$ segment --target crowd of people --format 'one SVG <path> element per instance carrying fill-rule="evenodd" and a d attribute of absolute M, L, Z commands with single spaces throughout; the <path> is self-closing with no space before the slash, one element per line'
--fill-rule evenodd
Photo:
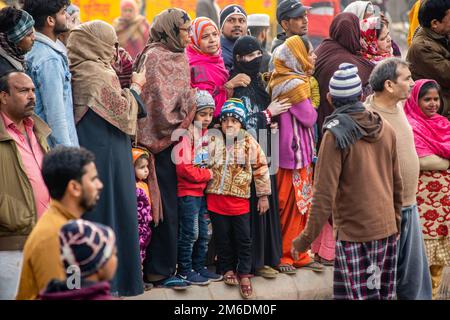
<path fill-rule="evenodd" d="M 67 0 L 25 0 L 22 9 L 7 7 L 0 10 L 0 299 L 109 299 L 140 294 L 155 287 L 179 290 L 220 281 L 237 288 L 244 299 L 253 298 L 252 276 L 274 279 L 281 273 L 295 275 L 299 268 L 319 273 L 333 265 L 333 298 L 353 300 L 379 299 L 426 300 L 437 298 L 444 268 L 450 265 L 450 0 L 421 0 L 411 16 L 420 23 L 411 25 L 411 45 L 404 60 L 390 33 L 390 20 L 369 1 L 355 1 L 332 19 L 328 37 L 317 46 L 308 38 L 308 7 L 297 0 L 282 0 L 275 15 L 282 30 L 267 49 L 270 17 L 262 14 L 248 15 L 243 7 L 233 3 L 218 11 L 214 1 L 199 1 L 199 13 L 193 21 L 184 9 L 168 8 L 147 23 L 134 0 L 121 0 L 121 16 L 112 25 L 100 20 L 79 23 L 79 10 Z"/>

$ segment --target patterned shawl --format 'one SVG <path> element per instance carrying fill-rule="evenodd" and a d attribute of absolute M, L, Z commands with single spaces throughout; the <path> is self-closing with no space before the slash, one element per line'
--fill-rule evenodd
<path fill-rule="evenodd" d="M 138 105 L 130 90 L 126 89 L 122 90 L 117 75 L 111 65 L 116 53 L 117 36 L 112 26 L 101 20 L 94 20 L 82 24 L 71 31 L 67 42 L 68 55 L 72 77 L 72 86 L 75 118 L 76 122 L 80 121 L 89 107 L 96 113 L 111 124 L 128 135 L 134 135 L 136 131 Z"/>
<path fill-rule="evenodd" d="M 423 157 L 431 155 L 436 155 L 446 159 L 450 159 L 450 122 L 446 117 L 436 114 L 431 117 L 426 117 L 419 107 L 419 96 L 420 90 L 425 83 L 430 82 L 435 82 L 434 80 L 426 79 L 422 79 L 415 82 L 415 85 L 411 93 L 410 97 L 406 100 L 404 110 L 408 120 L 413 130 L 416 150 L 419 157 Z"/>
<path fill-rule="evenodd" d="M 277 98 L 281 99 L 288 98 L 291 104 L 296 104 L 310 97 L 310 85 L 306 72 L 310 71 L 313 67 L 308 60 L 308 52 L 302 40 L 299 36 L 293 36 L 286 40 L 286 41 L 276 52 L 274 56 L 274 71 L 268 86 L 273 99 Z"/>
<path fill-rule="evenodd" d="M 148 116 L 138 122 L 137 144 L 146 147 L 150 152 L 150 173 L 148 182 L 150 187 L 154 221 L 156 225 L 162 220 L 163 216 L 159 189 L 154 168 L 154 155 L 164 150 L 174 143 L 172 139 L 172 133 L 177 129 L 187 129 L 192 122 L 195 115 L 196 106 L 195 97 L 195 90 L 191 88 L 190 79 L 190 71 L 187 56 L 181 46 L 180 40 L 175 35 L 175 30 L 186 22 L 184 14 L 189 18 L 185 12 L 179 9 L 168 9 L 156 17 L 151 29 L 151 40 L 135 63 L 135 69 L 140 70 L 145 62 L 147 82 L 142 91 L 141 97 L 146 107 Z M 156 36 L 162 33 L 166 36 L 157 40 Z"/>

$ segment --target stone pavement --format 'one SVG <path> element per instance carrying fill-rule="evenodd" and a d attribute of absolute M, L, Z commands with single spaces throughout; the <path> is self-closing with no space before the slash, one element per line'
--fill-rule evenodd
<path fill-rule="evenodd" d="M 323 300 L 332 299 L 333 267 L 325 267 L 324 271 L 319 273 L 308 270 L 299 269 L 295 275 L 279 274 L 276 279 L 267 279 L 260 277 L 254 277 L 252 281 L 254 293 L 254 299 L 259 300 Z M 242 300 L 239 291 L 239 287 L 233 287 L 226 285 L 223 281 L 210 283 L 208 286 L 192 286 L 188 289 L 183 291 L 176 291 L 172 289 L 156 288 L 150 290 L 139 296 L 128 298 L 130 300 Z"/>

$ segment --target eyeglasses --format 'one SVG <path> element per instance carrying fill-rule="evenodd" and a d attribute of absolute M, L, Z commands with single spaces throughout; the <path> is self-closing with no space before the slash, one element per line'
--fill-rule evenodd
<path fill-rule="evenodd" d="M 187 27 L 189 28 L 181 28 L 181 27 L 178 29 L 188 32 L 186 33 L 191 33 L 192 29 L 192 26 Z"/>

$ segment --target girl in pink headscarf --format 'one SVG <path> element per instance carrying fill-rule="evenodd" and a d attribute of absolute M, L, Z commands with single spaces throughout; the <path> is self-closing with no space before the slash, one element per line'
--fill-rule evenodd
<path fill-rule="evenodd" d="M 220 115 L 221 109 L 225 101 L 233 96 L 233 89 L 240 86 L 247 86 L 250 82 L 250 78 L 244 74 L 238 74 L 228 82 L 229 74 L 225 67 L 221 52 L 219 40 L 220 40 L 220 32 L 216 25 L 211 19 L 204 17 L 199 17 L 192 21 L 191 38 L 191 43 L 186 50 L 191 70 L 191 84 L 193 87 L 208 91 L 214 98 L 216 105 L 214 116 L 216 118 Z"/>
<path fill-rule="evenodd" d="M 433 299 L 437 298 L 438 289 L 442 280 L 443 267 L 450 265 L 450 240 L 449 236 L 450 218 L 450 135 L 450 121 L 437 113 L 442 105 L 442 98 L 439 85 L 433 80 L 425 79 L 416 81 L 410 97 L 405 104 L 405 113 L 414 133 L 416 149 L 419 158 L 421 171 L 419 181 L 417 198 L 422 228 L 432 281 Z"/>

